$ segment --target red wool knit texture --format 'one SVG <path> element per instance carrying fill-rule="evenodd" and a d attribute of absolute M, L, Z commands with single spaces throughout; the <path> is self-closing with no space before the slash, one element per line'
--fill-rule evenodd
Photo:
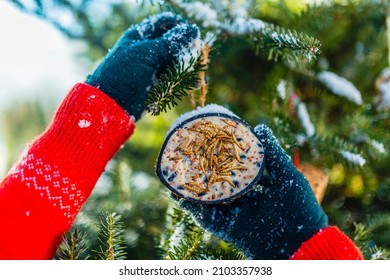
<path fill-rule="evenodd" d="M 134 128 L 134 123 L 129 115 L 114 101 L 98 89 L 85 84 L 77 84 L 68 94 L 59 107 L 52 121 L 46 130 L 28 147 L 20 160 L 0 183 L 0 259 L 48 259 L 52 258 L 63 235 L 70 227 L 75 217 L 90 194 L 98 179 L 103 172 L 106 165 L 133 132 Z"/>
<path fill-rule="evenodd" d="M 300 247 L 293 255 L 290 259 L 293 260 L 363 260 L 363 255 L 353 242 L 342 232 L 336 226 L 332 226 L 321 230 L 308 240 L 301 245 Z"/>

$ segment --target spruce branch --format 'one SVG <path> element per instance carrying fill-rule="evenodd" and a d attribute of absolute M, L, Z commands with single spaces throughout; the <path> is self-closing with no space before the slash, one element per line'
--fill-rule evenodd
<path fill-rule="evenodd" d="M 374 229 L 375 231 L 375 226 L 369 225 L 369 223 L 366 225 L 362 223 L 354 223 L 355 229 L 352 235 L 352 238 L 357 247 L 359 247 L 363 254 L 365 259 L 376 260 L 386 260 L 390 259 L 390 250 L 386 249 L 373 244 L 372 237 Z M 385 220 L 388 222 L 389 218 L 385 219 L 382 217 L 378 220 Z"/>
<path fill-rule="evenodd" d="M 246 259 L 244 255 L 240 252 L 238 251 L 234 248 L 230 248 L 230 250 L 221 249 L 219 250 L 208 250 L 207 253 L 208 259 L 215 260 L 244 260 Z"/>
<path fill-rule="evenodd" d="M 369 217 L 367 218 L 367 222 L 366 222 L 368 229 L 372 232 L 376 230 L 381 227 L 386 226 L 390 226 L 390 216 L 386 213 L 381 213 Z"/>
<path fill-rule="evenodd" d="M 124 243 L 124 228 L 121 215 L 114 213 L 107 213 L 102 214 L 100 222 L 101 223 L 100 228 L 99 240 L 101 244 L 100 247 L 100 251 L 97 252 L 100 258 L 106 260 L 120 260 L 125 258 Z"/>
<path fill-rule="evenodd" d="M 173 247 L 167 253 L 166 259 L 173 260 L 191 260 L 202 259 L 202 253 L 204 245 L 202 241 L 204 230 L 199 230 L 198 232 L 190 234 L 191 235 L 186 235 L 184 239 L 180 240 L 179 245 Z"/>
<path fill-rule="evenodd" d="M 89 258 L 89 254 L 87 253 L 86 234 L 76 228 L 75 228 L 63 235 L 63 241 L 60 246 L 56 254 L 55 258 L 62 260 L 84 260 Z"/>
<path fill-rule="evenodd" d="M 199 74 L 204 70 L 205 66 L 202 62 L 201 57 L 195 58 L 191 56 L 189 62 L 182 61 L 177 65 L 168 68 L 167 71 L 160 76 L 159 81 L 150 92 L 148 100 L 146 102 L 146 110 L 154 116 L 158 115 L 163 111 L 165 112 L 178 104 L 176 99 L 181 100 L 183 96 L 186 96 L 188 91 L 198 87 L 200 79 Z"/>
<path fill-rule="evenodd" d="M 371 234 L 370 230 L 368 230 L 364 224 L 360 223 L 354 223 L 355 228 L 354 231 L 352 238 L 357 247 L 358 247 L 363 251 L 365 251 L 367 247 L 368 247 L 370 242 Z"/>
<path fill-rule="evenodd" d="M 317 55 L 321 53 L 320 49 L 321 45 L 320 41 L 312 37 L 302 33 L 299 33 L 294 30 L 289 30 L 282 27 L 267 23 L 264 28 L 260 29 L 257 33 L 252 35 L 253 39 L 257 44 L 257 49 L 264 49 L 269 50 L 269 59 L 277 60 L 280 58 L 285 59 L 288 61 L 294 61 L 298 62 L 305 61 L 309 61 L 316 59 Z"/>
<path fill-rule="evenodd" d="M 161 237 L 159 249 L 160 249 L 162 258 L 168 260 L 180 260 L 201 259 L 204 257 L 205 245 L 203 238 L 205 231 L 197 226 L 191 216 L 178 207 L 174 206 L 169 209 L 167 213 L 166 230 L 161 235 Z"/>
<path fill-rule="evenodd" d="M 347 164 L 351 168 L 356 169 L 363 168 L 365 164 L 365 158 L 361 155 L 362 151 L 358 150 L 357 146 L 350 142 L 340 137 L 336 136 L 315 136 L 317 137 L 312 137 L 310 143 L 313 148 L 324 153 L 327 151 L 327 153 L 332 154 L 332 162 L 343 162 Z M 350 155 L 350 157 L 347 156 Z"/>
<path fill-rule="evenodd" d="M 373 260 L 389 260 L 390 258 L 390 250 L 388 250 L 384 248 L 376 246 L 372 246 L 374 247 L 368 249 L 368 259 Z"/>

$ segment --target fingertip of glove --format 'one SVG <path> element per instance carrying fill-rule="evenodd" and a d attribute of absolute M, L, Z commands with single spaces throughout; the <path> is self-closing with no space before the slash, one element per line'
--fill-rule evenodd
<path fill-rule="evenodd" d="M 154 30 L 154 36 L 157 37 L 161 36 L 178 25 L 182 24 L 185 22 L 183 18 L 179 15 L 174 14 L 171 12 L 165 12 L 160 14 L 156 15 L 150 19 L 150 23 Z"/>
<path fill-rule="evenodd" d="M 165 33 L 162 38 L 165 43 L 166 43 L 168 47 L 170 52 L 174 54 L 178 54 L 184 50 L 182 49 L 191 49 L 193 44 L 198 49 L 200 44 L 199 44 L 200 32 L 198 28 L 195 24 L 184 24 L 184 23 L 176 26 L 169 31 Z"/>
<path fill-rule="evenodd" d="M 162 12 L 164 13 L 156 14 L 152 15 L 145 19 L 141 22 L 130 29 L 128 33 L 128 37 L 139 37 L 135 39 L 141 40 L 144 39 L 152 39 L 160 37 L 167 32 L 176 26 L 185 22 L 185 21 L 182 17 L 171 12 Z"/>
<path fill-rule="evenodd" d="M 200 32 L 198 27 L 194 24 L 180 23 L 163 35 L 164 38 L 169 41 L 175 41 L 179 43 L 182 42 L 182 43 L 189 42 L 189 41 L 200 37 Z"/>
<path fill-rule="evenodd" d="M 184 18 L 180 15 L 178 15 L 168 11 L 169 12 L 164 12 L 154 15 L 151 16 L 149 20 L 152 21 L 153 21 L 157 24 L 161 24 L 165 22 L 171 22 L 180 23 L 185 22 Z M 154 20 L 153 18 L 154 16 Z"/>
<path fill-rule="evenodd" d="M 259 136 L 262 143 L 265 144 L 266 144 L 266 140 L 276 139 L 274 136 L 272 131 L 267 125 L 263 124 L 259 124 L 254 128 L 254 132 Z"/>
<path fill-rule="evenodd" d="M 280 176 L 281 178 L 285 178 L 289 176 L 298 172 L 292 162 L 290 156 L 286 154 L 286 153 L 280 145 L 278 140 L 274 135 L 272 131 L 267 125 L 263 124 L 259 124 L 253 129 L 258 136 L 265 150 L 265 158 L 267 170 L 272 177 Z M 289 172 L 285 172 L 286 169 Z"/>

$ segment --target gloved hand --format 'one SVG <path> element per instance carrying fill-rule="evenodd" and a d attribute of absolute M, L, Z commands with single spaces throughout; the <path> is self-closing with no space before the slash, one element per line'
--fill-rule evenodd
<path fill-rule="evenodd" d="M 87 78 L 86 83 L 90 85 L 98 88 L 117 102 L 129 114 L 139 119 L 145 108 L 145 102 L 148 96 L 148 90 L 153 86 L 153 79 L 158 78 L 159 73 L 163 73 L 166 69 L 177 57 L 181 51 L 189 46 L 191 42 L 199 36 L 199 29 L 194 25 L 189 25 L 179 16 L 168 12 L 157 15 L 154 15 L 126 31 L 118 40 L 115 45 L 96 69 L 92 75 Z"/>
<path fill-rule="evenodd" d="M 257 259 L 287 259 L 307 240 L 321 229 L 328 226 L 327 217 L 319 205 L 306 179 L 295 167 L 290 158 L 279 145 L 271 130 L 266 125 L 258 125 L 255 130 L 265 149 L 265 162 L 268 175 L 264 175 L 259 183 L 262 187 L 253 190 L 229 204 L 221 205 L 198 204 L 182 199 L 178 203 L 185 209 L 190 211 L 200 226 L 241 250 L 248 258 Z"/>

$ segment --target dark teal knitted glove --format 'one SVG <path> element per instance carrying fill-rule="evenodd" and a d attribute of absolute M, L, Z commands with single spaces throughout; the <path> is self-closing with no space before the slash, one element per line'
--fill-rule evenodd
<path fill-rule="evenodd" d="M 227 205 L 219 205 L 197 204 L 182 199 L 178 202 L 183 208 L 191 212 L 193 216 L 201 226 L 213 234 L 234 245 L 244 253 L 248 258 L 257 259 L 288 259 L 300 247 L 303 242 L 311 237 L 321 229 L 328 226 L 327 217 L 319 205 L 306 179 L 295 167 L 290 158 L 282 149 L 269 128 L 264 125 L 259 125 L 255 129 L 265 149 L 265 161 L 268 174 L 259 182 L 262 186 L 248 193 L 242 197 Z"/>
<path fill-rule="evenodd" d="M 131 115 L 139 119 L 145 108 L 145 102 L 148 97 L 148 91 L 153 85 L 153 81 L 172 64 L 182 50 L 189 46 L 191 42 L 199 36 L 199 31 L 196 26 L 185 23 L 181 17 L 168 12 L 152 16 L 139 24 L 134 26 L 125 32 L 97 68 L 92 75 L 88 77 L 86 83 L 98 88 L 112 98 Z"/>

